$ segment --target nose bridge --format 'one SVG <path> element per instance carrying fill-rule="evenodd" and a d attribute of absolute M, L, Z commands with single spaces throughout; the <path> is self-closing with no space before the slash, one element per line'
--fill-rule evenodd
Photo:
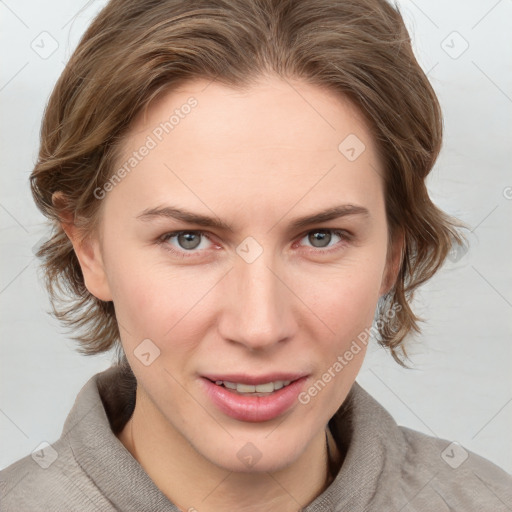
<path fill-rule="evenodd" d="M 286 293 L 286 289 L 276 276 L 277 272 L 273 268 L 273 257 L 270 251 L 262 251 L 255 260 L 246 259 L 242 256 L 236 259 L 234 270 L 230 273 L 228 292 L 231 298 L 226 302 L 228 310 L 223 312 L 222 335 L 226 339 L 243 344 L 252 349 L 268 347 L 289 337 L 292 331 L 292 321 L 290 298 Z"/>

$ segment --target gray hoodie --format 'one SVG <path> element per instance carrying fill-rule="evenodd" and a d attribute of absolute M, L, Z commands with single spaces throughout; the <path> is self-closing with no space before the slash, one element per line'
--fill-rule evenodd
<path fill-rule="evenodd" d="M 438 439 L 398 425 L 383 407 L 355 382 L 346 400 L 329 423 L 332 434 L 345 457 L 336 477 L 324 492 L 302 510 L 306 512 L 338 511 L 351 512 L 512 512 L 512 476 L 489 461 L 448 440 Z M 61 437 L 55 442 L 17 461 L 0 472 L 1 499 L 0 510 L 7 512 L 41 511 L 50 512 L 137 511 L 180 512 L 157 487 L 116 436 L 132 413 L 135 402 L 135 380 L 125 378 L 116 365 L 109 369 L 93 376 L 82 388 L 66 420 Z"/>

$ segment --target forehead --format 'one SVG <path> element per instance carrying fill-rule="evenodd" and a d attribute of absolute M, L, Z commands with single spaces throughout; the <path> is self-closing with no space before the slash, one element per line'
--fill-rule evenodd
<path fill-rule="evenodd" d="M 371 131 L 356 106 L 345 97 L 325 88 L 292 79 L 284 80 L 274 76 L 261 78 L 256 85 L 242 89 L 235 89 L 219 83 L 200 79 L 190 81 L 153 101 L 146 110 L 137 117 L 126 140 L 128 144 L 140 134 L 152 133 L 156 139 L 165 138 L 168 144 L 177 143 L 180 137 L 190 135 L 192 129 L 195 137 L 194 145 L 202 150 L 217 153 L 233 150 L 234 144 L 241 151 L 257 150 L 254 145 L 289 147 L 297 151 L 332 151 L 346 135 L 354 134 L 371 146 L 373 141 L 367 140 Z"/>
<path fill-rule="evenodd" d="M 287 207 L 301 199 L 303 205 L 317 205 L 319 199 L 360 203 L 378 198 L 382 191 L 381 169 L 372 135 L 363 117 L 354 105 L 345 98 L 330 91 L 302 82 L 267 77 L 246 90 L 237 90 L 215 82 L 197 80 L 186 83 L 156 100 L 136 119 L 124 141 L 122 154 L 117 167 L 125 166 L 129 171 L 111 196 L 122 194 L 130 201 L 146 207 L 169 201 L 169 196 L 181 198 L 205 211 L 205 205 L 230 205 L 235 208 L 243 203 L 246 208 L 276 210 Z"/>

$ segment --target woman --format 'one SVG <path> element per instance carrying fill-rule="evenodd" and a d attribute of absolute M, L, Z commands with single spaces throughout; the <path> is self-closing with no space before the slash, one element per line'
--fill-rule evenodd
<path fill-rule="evenodd" d="M 57 317 L 72 329 L 86 355 L 117 349 L 118 364 L 92 378 L 79 394 L 58 441 L 2 471 L 5 510 L 311 511 L 340 510 L 507 510 L 512 500 L 510 474 L 460 446 L 398 426 L 386 411 L 355 382 L 371 333 L 405 366 L 405 336 L 419 327 L 409 304 L 414 291 L 440 268 L 453 244 L 464 243 L 456 222 L 433 205 L 424 184 L 441 146 L 441 113 L 434 92 L 416 61 L 400 14 L 384 1 L 278 0 L 168 1 L 112 0 L 87 31 L 54 89 L 44 117 L 40 155 L 30 181 L 37 206 L 54 222 L 55 233 L 40 251 Z"/>

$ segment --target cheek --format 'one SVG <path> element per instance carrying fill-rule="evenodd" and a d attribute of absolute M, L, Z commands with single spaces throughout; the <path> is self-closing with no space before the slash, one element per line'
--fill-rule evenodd
<path fill-rule="evenodd" d="M 156 279 L 145 265 L 139 264 L 125 255 L 116 260 L 116 265 L 110 266 L 108 274 L 118 321 L 141 327 L 146 323 L 153 321 L 156 316 L 162 313 L 163 305 L 161 294 L 165 286 L 161 279 Z"/>
<path fill-rule="evenodd" d="M 304 396 L 305 403 L 309 403 L 308 414 L 317 415 L 318 411 L 330 415 L 334 414 L 345 398 L 358 374 L 363 363 L 370 337 L 370 328 L 372 324 L 378 300 L 384 257 L 380 258 L 370 257 L 371 251 L 365 254 L 361 251 L 357 258 L 345 259 L 343 265 L 333 270 L 326 279 L 308 279 L 310 297 L 315 298 L 315 309 L 324 323 L 330 327 L 328 332 L 318 320 L 315 325 L 322 325 L 310 336 L 315 340 L 314 349 L 318 363 L 317 374 Z M 372 254 L 379 254 L 383 251 L 376 251 Z"/>
<path fill-rule="evenodd" d="M 324 311 L 322 319 L 330 328 L 329 336 L 322 336 L 316 335 L 318 355 L 325 369 L 330 368 L 338 358 L 349 351 L 347 362 L 343 362 L 343 373 L 346 378 L 348 373 L 355 378 L 363 361 L 369 339 L 367 333 L 373 322 L 377 299 L 372 290 L 364 290 L 358 289 L 357 293 L 343 293 L 338 296 L 336 302 L 326 304 L 320 311 Z"/>
<path fill-rule="evenodd" d="M 128 341 L 127 334 L 131 340 L 130 345 L 146 338 L 157 340 L 160 347 L 171 342 L 175 337 L 179 337 L 181 344 L 187 345 L 187 339 L 196 337 L 200 318 L 210 306 L 205 297 L 208 291 L 215 283 L 214 276 L 206 275 L 199 279 L 196 271 L 182 268 L 174 268 L 158 263 L 151 263 L 135 254 L 125 253 L 116 260 L 115 265 L 111 265 L 108 272 L 117 318 L 120 325 L 125 328 L 124 340 Z"/>
<path fill-rule="evenodd" d="M 372 323 L 380 291 L 384 263 L 381 258 L 365 258 L 363 254 L 353 258 L 344 260 L 342 264 L 317 273 L 302 274 L 302 277 L 297 276 L 297 281 L 301 282 L 300 293 L 304 301 L 310 308 L 330 329 L 331 333 L 338 342 L 358 333 Z"/>
<path fill-rule="evenodd" d="M 370 269 L 368 265 L 352 265 L 336 271 L 328 280 L 308 280 L 309 297 L 314 301 L 314 309 L 323 323 L 316 321 L 316 331 L 310 335 L 315 342 L 313 348 L 318 362 L 317 373 L 302 398 L 308 412 L 313 417 L 329 417 L 333 415 L 346 397 L 363 363 L 369 340 L 369 329 L 372 324 L 379 295 L 380 275 L 379 264 Z M 329 327 L 329 332 L 325 329 L 324 324 Z"/>

